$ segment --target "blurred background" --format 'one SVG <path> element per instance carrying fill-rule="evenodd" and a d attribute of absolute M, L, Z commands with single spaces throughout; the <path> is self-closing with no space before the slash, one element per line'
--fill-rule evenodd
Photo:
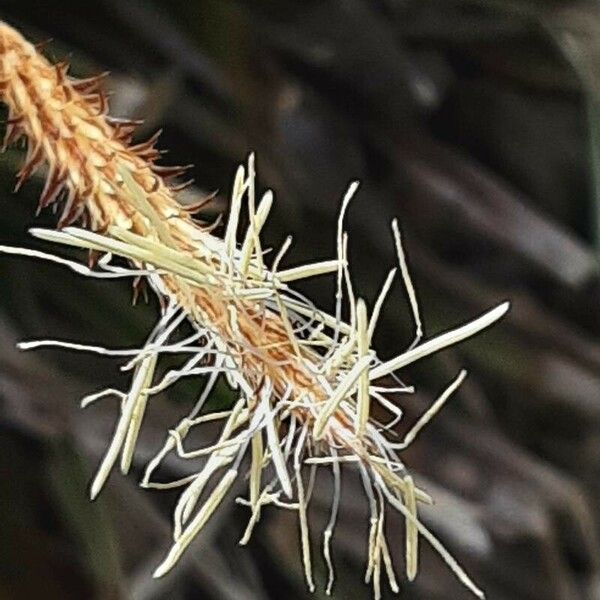
<path fill-rule="evenodd" d="M 276 246 L 292 231 L 295 238 L 288 264 L 333 255 L 337 209 L 348 182 L 357 177 L 363 184 L 349 211 L 351 265 L 358 292 L 372 302 L 395 259 L 389 221 L 396 215 L 400 220 L 428 337 L 462 322 L 506 298 L 514 303 L 509 317 L 483 335 L 406 370 L 403 378 L 420 392 L 399 399 L 406 414 L 397 431 L 404 432 L 462 365 L 471 372 L 467 383 L 404 457 L 418 481 L 438 502 L 422 516 L 492 600 L 592 600 L 600 598 L 600 279 L 600 5 L 597 1 L 550 0 L 112 0 L 47 2 L 2 0 L 0 16 L 37 42 L 53 38 L 44 51 L 53 60 L 71 60 L 74 75 L 88 76 L 109 68 L 112 115 L 146 119 L 137 134 L 140 140 L 162 127 L 166 164 L 193 163 L 194 184 L 184 201 L 220 190 L 206 217 L 225 211 L 235 165 L 256 150 L 260 188 L 273 187 L 278 199 L 264 238 Z M 0 258 L 0 598 L 268 599 L 309 597 L 302 578 L 295 516 L 268 509 L 247 549 L 236 546 L 248 516 L 245 508 L 228 501 L 169 577 L 153 582 L 150 574 L 170 545 L 170 512 L 178 495 L 135 488 L 143 465 L 162 444 L 166 429 L 184 415 L 200 384 L 188 382 L 152 402 L 145 421 L 133 476 L 114 475 L 96 503 L 87 501 L 89 481 L 111 434 L 117 407 L 109 402 L 80 411 L 78 398 L 107 385 L 124 386 L 128 383 L 112 360 L 51 350 L 19 354 L 14 343 L 23 338 L 55 337 L 117 346 L 140 344 L 154 321 L 155 303 L 133 307 L 128 283 L 88 281 L 56 266 L 13 257 Z M 371 589 L 363 584 L 368 522 L 357 476 L 349 468 L 334 549 L 337 599 L 371 599 Z M 13 148 L 0 159 L 0 241 L 33 246 L 26 229 L 34 224 L 53 225 L 52 214 L 32 217 L 43 180 L 33 180 L 16 196 L 11 193 L 22 151 Z M 402 582 L 402 599 L 469 599 L 438 556 L 423 542 L 420 574 L 413 584 Z M 383 358 L 391 356 L 411 343 L 412 328 L 406 297 L 396 285 L 375 342 Z M 330 481 L 318 478 L 312 510 L 316 578 L 325 583 L 318 531 L 329 512 Z M 403 524 L 391 514 L 387 521 L 396 566 L 403 571 Z M 333 284 L 319 279 L 302 289 L 324 307 L 332 306 Z M 173 461 L 164 476 L 180 474 L 182 465 Z M 312 597 L 325 598 L 322 584 Z M 213 404 L 229 402 L 225 392 Z"/>

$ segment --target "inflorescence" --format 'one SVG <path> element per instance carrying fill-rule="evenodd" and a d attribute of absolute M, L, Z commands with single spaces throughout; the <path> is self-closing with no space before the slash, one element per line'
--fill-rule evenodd
<path fill-rule="evenodd" d="M 305 576 L 309 589 L 314 590 L 308 511 L 311 491 L 305 472 L 322 465 L 331 469 L 334 483 L 330 519 L 323 533 L 322 551 L 329 573 L 326 591 L 331 594 L 334 572 L 330 547 L 340 502 L 341 466 L 350 462 L 360 473 L 370 513 L 366 576 L 379 598 L 381 575 L 385 571 L 391 590 L 399 591 L 383 523 L 387 505 L 397 510 L 405 520 L 406 577 L 411 581 L 417 574 L 420 535 L 435 548 L 460 580 L 480 598 L 484 595 L 418 517 L 417 503 L 431 503 L 430 497 L 416 485 L 399 456 L 466 378 L 462 370 L 400 442 L 389 433 L 403 415 L 393 397 L 414 391 L 396 377 L 397 370 L 481 331 L 503 316 L 510 306 L 505 302 L 468 323 L 425 341 L 415 291 L 407 268 L 397 221 L 391 224 L 399 265 L 391 270 L 372 309 L 355 296 L 349 273 L 344 215 L 359 182 L 351 183 L 342 201 L 337 228 L 337 256 L 331 260 L 284 269 L 279 266 L 292 241 L 289 236 L 267 266 L 260 235 L 273 203 L 273 193 L 267 190 L 257 203 L 254 155 L 238 168 L 233 185 L 229 213 L 222 238 L 192 216 L 198 208 L 180 205 L 175 195 L 184 186 L 172 182 L 184 169 L 157 166 L 156 136 L 144 143 L 132 145 L 131 136 L 137 123 L 109 117 L 107 102 L 100 85 L 103 76 L 84 80 L 70 78 L 67 64 L 51 64 L 14 29 L 0 21 L 0 98 L 10 109 L 4 147 L 23 137 L 27 140 L 27 155 L 18 175 L 18 187 L 44 164 L 48 169 L 39 207 L 62 207 L 58 230 L 31 229 L 36 238 L 87 250 L 97 258 L 92 266 L 35 250 L 1 245 L 0 251 L 57 262 L 87 277 L 144 280 L 160 299 L 162 310 L 143 348 L 118 350 L 50 340 L 21 343 L 20 349 L 52 346 L 127 358 L 122 368 L 132 372 L 130 390 L 107 389 L 83 398 L 82 407 L 108 396 L 120 399 L 120 410 L 114 434 L 91 486 L 91 498 L 97 497 L 117 461 L 123 474 L 129 471 L 148 400 L 183 378 L 196 377 L 203 381 L 202 393 L 189 413 L 169 429 L 161 449 L 147 466 L 141 484 L 144 488 L 184 488 L 174 511 L 174 537 L 172 547 L 154 573 L 157 578 L 169 571 L 219 506 L 240 474 L 248 477 L 248 497 L 237 499 L 250 510 L 249 522 L 240 543 L 247 543 L 264 507 L 271 505 L 297 511 Z M 415 339 L 408 349 L 390 360 L 380 361 L 371 343 L 384 302 L 398 273 L 406 288 L 416 328 Z M 328 274 L 336 278 L 336 314 L 323 312 L 290 286 L 293 281 Z M 169 452 L 186 459 L 204 459 L 200 470 L 174 482 L 157 482 L 152 476 Z M 209 422 L 223 422 L 217 442 L 191 450 L 185 447 L 187 434 Z M 202 411 L 219 380 L 226 380 L 236 397 L 232 407 L 222 412 Z M 181 365 L 156 378 L 157 362 L 165 355 L 186 356 Z M 377 423 L 370 413 L 374 402 L 391 416 L 388 423 Z M 250 225 L 246 231 L 239 231 L 244 211 Z M 190 333 L 181 339 L 182 324 L 186 323 Z M 341 319 L 344 302 L 350 318 Z"/>

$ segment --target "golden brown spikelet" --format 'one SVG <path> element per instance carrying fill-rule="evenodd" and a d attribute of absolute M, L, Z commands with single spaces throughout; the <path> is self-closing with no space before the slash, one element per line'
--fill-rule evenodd
<path fill-rule="evenodd" d="M 134 371 L 128 392 L 109 389 L 87 396 L 82 405 L 115 394 L 122 402 L 115 433 L 90 489 L 95 498 L 118 459 L 123 473 L 128 472 L 146 406 L 151 397 L 185 376 L 207 378 L 202 394 L 188 415 L 169 431 L 162 449 L 148 465 L 141 485 L 158 488 L 185 486 L 174 512 L 174 545 L 154 575 L 160 576 L 169 571 L 227 494 L 243 465 L 245 454 L 250 454 L 248 499 L 237 499 L 250 508 L 251 516 L 241 542 L 246 543 L 265 505 L 283 506 L 298 512 L 303 563 L 308 587 L 314 589 L 307 506 L 310 499 L 303 480 L 304 465 L 330 465 L 335 482 L 331 516 L 323 537 L 323 556 L 329 571 L 328 594 L 334 580 L 330 545 L 339 506 L 341 464 L 349 463 L 360 471 L 371 515 L 365 580 L 372 582 L 375 596 L 380 597 L 380 578 L 383 570 L 393 591 L 399 591 L 385 537 L 384 516 L 386 504 L 398 510 L 406 521 L 406 575 L 409 580 L 416 576 L 419 535 L 427 538 L 469 590 L 481 597 L 482 593 L 418 518 L 417 503 L 431 500 L 414 483 L 399 455 L 465 379 L 463 370 L 399 443 L 386 434 L 403 415 L 391 395 L 413 390 L 392 377 L 396 370 L 483 330 L 505 314 L 509 303 L 501 304 L 471 322 L 423 342 L 419 308 L 403 254 L 398 223 L 392 227 L 403 282 L 407 288 L 418 334 L 410 348 L 389 361 L 381 361 L 370 344 L 380 311 L 397 269 L 392 269 L 370 314 L 364 301 L 354 298 L 347 263 L 347 240 L 343 228 L 344 213 L 359 184 L 352 182 L 342 204 L 337 234 L 336 259 L 282 270 L 278 266 L 291 240 L 285 242 L 270 267 L 266 267 L 259 236 L 274 199 L 269 190 L 256 202 L 254 155 L 237 171 L 232 191 L 230 212 L 223 240 L 191 218 L 196 207 L 181 207 L 175 196 L 182 184 L 166 182 L 182 174 L 187 168 L 158 166 L 157 133 L 146 142 L 130 145 L 136 122 L 111 118 L 101 84 L 106 74 L 81 81 L 70 78 L 67 63 L 52 65 L 14 29 L 0 21 L 0 98 L 9 109 L 4 147 L 23 136 L 28 140 L 26 158 L 17 176 L 17 189 L 44 163 L 49 168 L 39 208 L 62 202 L 59 231 L 31 230 L 36 237 L 85 249 L 95 254 L 89 267 L 40 251 L 2 246 L 0 251 L 52 260 L 90 277 L 131 277 L 137 286 L 144 280 L 163 302 L 163 310 L 143 349 L 116 350 L 57 341 L 21 343 L 21 349 L 50 345 L 130 358 L 123 368 Z M 290 287 L 290 281 L 329 273 L 336 274 L 336 315 L 326 314 Z M 186 458 L 206 457 L 201 469 L 180 480 L 161 484 L 152 479 L 153 472 L 170 451 Z M 220 377 L 227 379 L 238 399 L 230 410 L 214 414 L 201 412 L 211 390 Z M 224 422 L 218 442 L 188 452 L 183 445 L 190 430 L 214 419 Z M 155 382 L 155 366 L 163 353 L 183 353 L 191 358 Z M 377 402 L 393 417 L 387 425 L 374 422 L 370 414 L 370 403 Z M 238 232 L 240 211 L 247 210 L 250 226 L 246 232 Z M 339 318 L 345 290 L 351 316 L 348 323 Z M 182 340 L 176 333 L 186 319 L 195 333 Z M 113 254 L 129 259 L 129 269 L 112 262 Z"/>

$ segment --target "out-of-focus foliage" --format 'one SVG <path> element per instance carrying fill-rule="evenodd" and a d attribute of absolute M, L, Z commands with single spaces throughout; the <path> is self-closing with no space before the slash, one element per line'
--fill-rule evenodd
<path fill-rule="evenodd" d="M 265 234 L 274 243 L 293 230 L 297 241 L 289 261 L 332 255 L 336 212 L 344 187 L 352 177 L 364 182 L 349 214 L 352 261 L 360 293 L 372 301 L 393 262 L 388 221 L 399 216 L 429 334 L 507 297 L 514 301 L 510 319 L 483 336 L 407 372 L 404 379 L 429 392 L 404 403 L 409 425 L 462 363 L 471 371 L 467 384 L 413 448 L 408 459 L 419 480 L 439 501 L 424 518 L 494 600 L 592 600 L 600 596 L 599 508 L 600 488 L 600 287 L 598 277 L 600 186 L 600 11 L 595 2 L 564 0 L 381 0 L 371 1 L 211 0 L 52 2 L 4 0 L 0 15 L 35 39 L 55 38 L 48 50 L 56 59 L 69 54 L 78 75 L 111 68 L 112 114 L 146 118 L 140 137 L 163 127 L 168 162 L 195 162 L 196 194 L 222 187 L 249 150 L 256 150 L 264 185 L 276 190 L 275 221 Z M 86 501 L 86 484 L 111 432 L 115 406 L 98 406 L 79 412 L 78 397 L 121 377 L 112 362 L 63 353 L 18 354 L 13 345 L 18 338 L 38 336 L 132 344 L 142 341 L 155 306 L 130 308 L 128 287 L 82 280 L 56 267 L 3 257 L 0 329 L 1 527 L 0 597 L 20 599 L 43 593 L 46 598 L 304 598 L 295 521 L 286 512 L 266 512 L 249 549 L 236 548 L 245 517 L 238 506 L 220 512 L 174 574 L 156 583 L 149 576 L 168 543 L 170 495 L 135 491 L 131 480 L 114 475 L 106 492 L 94 505 Z M 370 598 L 371 590 L 361 584 L 365 528 L 356 475 L 348 471 L 336 543 L 337 598 Z M 16 197 L 9 192 L 20 152 L 13 149 L 0 160 L 0 230 L 3 242 L 31 243 L 26 236 L 39 190 L 32 183 Z M 402 598 L 468 598 L 439 559 L 424 546 L 421 572 L 415 584 L 403 584 Z M 192 385 L 152 403 L 143 431 L 138 469 L 162 441 L 163 422 L 172 422 L 196 391 Z M 383 357 L 411 337 L 409 311 L 401 291 L 396 288 L 377 342 Z M 326 520 L 330 481 L 317 478 L 315 518 Z M 333 286 L 317 281 L 306 290 L 325 306 L 331 305 Z M 390 518 L 390 539 L 398 539 L 395 555 L 401 561 L 402 525 Z M 215 209 L 224 208 L 228 190 L 222 188 Z M 52 223 L 52 214 L 35 223 Z"/>

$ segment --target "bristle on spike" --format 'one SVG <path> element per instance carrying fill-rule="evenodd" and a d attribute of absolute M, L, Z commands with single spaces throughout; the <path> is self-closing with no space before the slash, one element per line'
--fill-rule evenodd
<path fill-rule="evenodd" d="M 83 79 L 74 79 L 70 80 L 70 84 L 73 90 L 83 95 L 93 93 L 99 91 L 100 87 L 110 73 L 106 71 L 94 76 Z"/>
<path fill-rule="evenodd" d="M 152 165 L 152 170 L 163 179 L 169 179 L 181 176 L 194 167 L 190 163 L 189 165 L 179 166 L 172 166 Z"/>

